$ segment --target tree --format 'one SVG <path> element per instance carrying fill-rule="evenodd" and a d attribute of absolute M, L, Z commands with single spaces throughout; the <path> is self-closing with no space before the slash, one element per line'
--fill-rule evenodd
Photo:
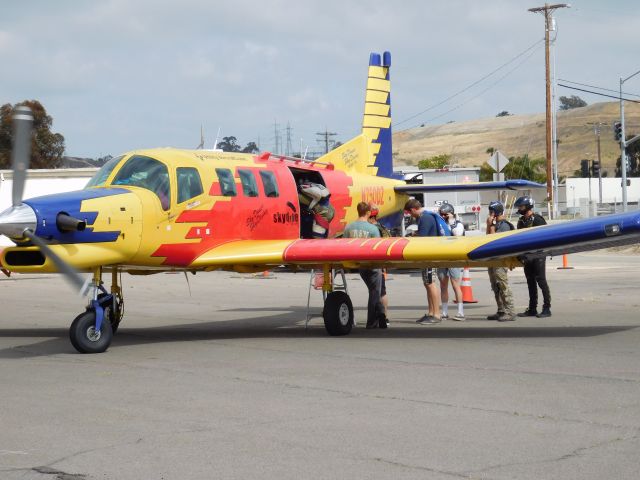
<path fill-rule="evenodd" d="M 495 116 L 497 117 L 503 117 L 509 116 L 513 115 L 511 114 L 507 111 L 502 111 Z"/>
<path fill-rule="evenodd" d="M 568 110 L 583 107 L 588 105 L 587 102 L 582 99 L 578 96 L 572 95 L 571 97 L 561 96 L 559 99 L 561 104 L 558 110 Z"/>
<path fill-rule="evenodd" d="M 225 136 L 217 145 L 217 147 L 225 152 L 241 152 L 241 146 L 237 142 L 237 138 L 234 136 Z"/>
<path fill-rule="evenodd" d="M 441 154 L 436 156 L 427 158 L 422 160 L 418 162 L 418 169 L 441 169 L 450 164 L 451 155 L 446 154 Z"/>
<path fill-rule="evenodd" d="M 505 179 L 522 179 L 529 180 L 540 183 L 546 183 L 546 162 L 545 158 L 529 159 L 528 153 L 522 156 L 509 158 L 510 162 L 502 171 L 504 174 Z M 486 162 L 481 166 L 480 175 L 480 181 L 491 181 L 495 172 L 491 166 Z"/>
<path fill-rule="evenodd" d="M 243 153 L 249 153 L 253 154 L 255 153 L 259 153 L 259 149 L 256 144 L 255 142 L 250 142 L 240 151 Z"/>
<path fill-rule="evenodd" d="M 58 168 L 61 164 L 65 148 L 64 143 L 64 137 L 58 133 L 54 133 L 50 130 L 53 121 L 51 116 L 47 115 L 45 108 L 37 100 L 29 100 L 13 105 L 7 104 L 0 106 L 0 168 L 11 168 L 11 154 L 13 134 L 12 118 L 15 108 L 24 105 L 30 108 L 34 116 L 31 146 L 30 168 L 38 169 L 47 168 Z"/>
<path fill-rule="evenodd" d="M 627 177 L 636 177 L 640 176 L 640 142 L 636 142 L 626 147 L 627 167 Z M 621 164 L 621 158 L 619 155 L 616 162 L 615 175 L 617 177 L 622 177 Z M 627 136 L 627 140 L 631 139 L 634 135 L 629 135 L 631 136 Z"/>

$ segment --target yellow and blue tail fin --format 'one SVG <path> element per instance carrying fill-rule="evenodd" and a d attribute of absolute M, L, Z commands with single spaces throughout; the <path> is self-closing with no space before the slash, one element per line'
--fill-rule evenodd
<path fill-rule="evenodd" d="M 362 133 L 319 159 L 333 164 L 337 168 L 347 171 L 353 171 L 390 178 L 394 178 L 393 172 L 392 151 L 391 114 L 389 71 L 391 62 L 391 55 L 388 51 L 383 54 L 371 53 L 369 62 Z"/>
<path fill-rule="evenodd" d="M 362 132 L 369 140 L 373 166 L 377 169 L 376 176 L 393 178 L 392 143 L 391 116 L 390 79 L 391 54 L 387 51 L 381 55 L 377 53 L 371 53 L 369 61 Z"/>

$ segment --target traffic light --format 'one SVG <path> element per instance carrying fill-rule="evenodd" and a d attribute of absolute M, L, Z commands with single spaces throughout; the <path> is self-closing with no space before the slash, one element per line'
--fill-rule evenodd
<path fill-rule="evenodd" d="M 598 177 L 600 172 L 600 162 L 597 160 L 592 160 L 592 167 L 591 165 L 592 174 L 594 177 Z"/>
<path fill-rule="evenodd" d="M 622 124 L 620 121 L 616 121 L 613 125 L 614 137 L 615 141 L 619 143 L 622 139 Z"/>
<path fill-rule="evenodd" d="M 589 160 L 585 159 L 584 159 L 582 160 L 581 161 L 581 178 L 585 178 L 589 177 Z"/>

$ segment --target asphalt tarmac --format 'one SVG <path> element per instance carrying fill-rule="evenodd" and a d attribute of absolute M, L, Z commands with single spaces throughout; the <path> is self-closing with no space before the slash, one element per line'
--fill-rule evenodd
<path fill-rule="evenodd" d="M 347 337 L 328 337 L 319 316 L 304 330 L 309 274 L 276 273 L 274 279 L 220 272 L 190 276 L 164 274 L 148 277 L 124 276 L 125 318 L 108 352 L 97 355 L 78 355 L 68 341 L 68 325 L 82 309 L 82 303 L 57 276 L 17 276 L 0 279 L 0 479 L 13 480 L 154 479 L 324 479 L 328 478 L 461 479 L 638 479 L 640 468 L 640 255 L 586 254 L 569 256 L 570 270 L 558 270 L 562 259 L 549 260 L 547 268 L 553 299 L 551 319 L 528 318 L 505 324 L 484 319 L 496 310 L 485 270 L 471 270 L 473 292 L 478 303 L 466 306 L 467 321 L 425 326 L 414 323 L 425 312 L 426 296 L 419 276 L 394 274 L 388 279 L 391 325 L 388 330 L 364 330 L 366 289 L 356 273 L 347 276 L 359 326 Z M 509 274 L 519 312 L 528 302 L 522 269 Z M 321 292 L 311 291 L 312 314 L 321 312 Z"/>

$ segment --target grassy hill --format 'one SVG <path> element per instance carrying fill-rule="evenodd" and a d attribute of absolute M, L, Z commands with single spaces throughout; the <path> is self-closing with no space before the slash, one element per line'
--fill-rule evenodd
<path fill-rule="evenodd" d="M 479 166 L 490 157 L 485 151 L 491 147 L 498 149 L 508 157 L 529 154 L 529 158 L 546 157 L 546 142 L 545 113 L 490 118 L 440 125 L 419 127 L 395 133 L 393 139 L 394 161 L 396 165 L 415 165 L 419 160 L 441 154 L 450 154 L 453 163 L 462 166 Z M 619 119 L 619 102 L 605 102 L 561 112 L 557 114 L 558 158 L 558 170 L 560 175 L 570 176 L 580 168 L 580 159 L 596 159 L 596 140 L 593 123 L 605 123 L 601 127 L 601 155 L 603 168 L 613 177 L 616 159 L 620 156 L 619 146 L 613 139 L 612 123 Z M 640 104 L 625 102 L 626 135 L 640 134 Z"/>

